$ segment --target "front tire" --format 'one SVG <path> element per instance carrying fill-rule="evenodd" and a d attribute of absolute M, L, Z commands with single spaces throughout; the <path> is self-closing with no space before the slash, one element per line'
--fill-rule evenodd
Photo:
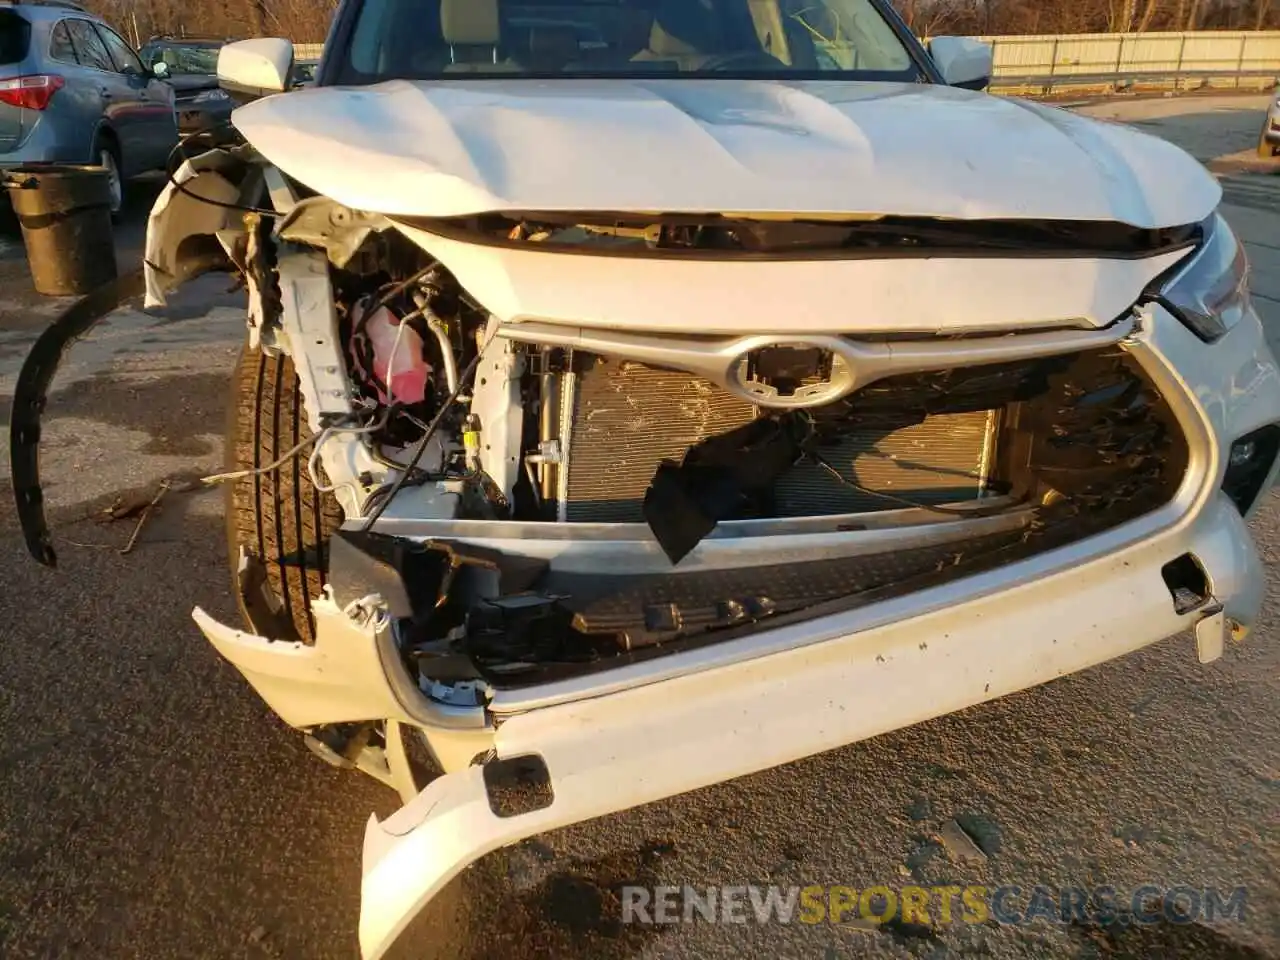
<path fill-rule="evenodd" d="M 276 621 L 295 635 L 273 638 L 315 643 L 315 628 L 311 607 L 327 581 L 327 546 L 330 535 L 342 524 L 343 512 L 336 498 L 315 488 L 305 465 L 310 451 L 308 447 L 277 469 L 227 483 L 226 512 L 229 558 L 238 601 L 248 622 L 249 618 L 238 570 L 241 548 L 261 565 L 269 603 L 275 607 Z M 258 470 L 272 463 L 313 434 L 307 422 L 294 365 L 288 356 L 272 357 L 246 346 L 240 355 L 230 392 L 226 443 L 228 471 Z"/>

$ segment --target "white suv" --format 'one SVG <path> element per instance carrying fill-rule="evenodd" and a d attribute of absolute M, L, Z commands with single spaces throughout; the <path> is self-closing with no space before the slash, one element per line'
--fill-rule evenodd
<path fill-rule="evenodd" d="M 967 39 L 938 39 L 924 50 L 882 0 L 353 0 L 341 6 L 313 88 L 257 98 L 232 115 L 241 139 L 186 162 L 152 211 L 145 264 L 150 303 L 204 268 L 236 269 L 249 286 L 248 340 L 232 391 L 228 508 L 229 553 L 245 624 L 194 614 L 200 629 L 280 715 L 331 761 L 368 771 L 401 792 L 405 807 L 366 833 L 360 941 L 366 958 L 380 957 L 417 911 L 467 864 L 504 843 L 803 757 L 1042 683 L 1193 628 L 1201 661 L 1246 638 L 1263 602 L 1263 570 L 1245 522 L 1274 477 L 1280 440 L 1280 378 L 1247 293 L 1244 251 L 1221 216 L 1219 184 L 1179 148 L 1140 133 L 1029 102 L 986 96 L 990 50 Z M 53 331 L 15 399 L 13 459 L 20 514 L 33 552 L 53 561 L 40 505 L 33 422 L 59 337 L 88 323 L 86 310 Z M 218 72 L 237 95 L 286 90 L 293 55 L 286 40 L 254 40 L 224 47 Z"/>

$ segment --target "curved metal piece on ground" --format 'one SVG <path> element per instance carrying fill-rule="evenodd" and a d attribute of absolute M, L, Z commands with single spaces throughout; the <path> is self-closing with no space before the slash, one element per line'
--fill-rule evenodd
<path fill-rule="evenodd" d="M 57 560 L 46 518 L 39 469 L 39 445 L 41 437 L 41 420 L 48 398 L 49 389 L 67 348 L 91 331 L 102 318 L 128 300 L 142 296 L 145 290 L 143 269 L 137 269 L 97 288 L 64 311 L 37 339 L 21 368 L 13 396 L 10 418 L 11 477 L 18 519 L 28 550 L 37 561 L 49 567 L 56 567 Z M 184 281 L 228 265 L 225 257 L 207 253 L 189 264 Z"/>

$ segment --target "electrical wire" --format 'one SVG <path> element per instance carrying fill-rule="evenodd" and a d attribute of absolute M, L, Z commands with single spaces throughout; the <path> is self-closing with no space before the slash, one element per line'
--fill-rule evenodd
<path fill-rule="evenodd" d="M 270 473 L 277 470 L 309 446 L 316 443 L 324 436 L 324 432 L 307 438 L 272 463 L 262 467 L 220 474 L 213 475 L 202 478 L 201 482 L 208 485 L 213 485 Z"/>
<path fill-rule="evenodd" d="M 388 403 L 392 404 L 396 402 L 393 385 L 395 370 L 395 364 L 407 322 L 418 314 L 412 314 L 400 319 L 388 361 L 387 370 L 386 395 Z"/>
<path fill-rule="evenodd" d="M 432 260 L 431 262 L 406 279 L 391 285 L 385 285 L 375 294 L 377 298 L 362 310 L 359 318 L 355 321 L 352 331 L 353 335 L 362 332 L 368 321 L 376 311 L 389 305 L 391 301 L 403 293 L 428 274 L 439 267 L 438 261 Z M 419 309 L 409 315 L 404 319 L 409 319 L 423 313 L 423 309 Z"/>
<path fill-rule="evenodd" d="M 1004 512 L 1008 509 L 1008 504 L 1002 504 L 998 507 L 959 508 L 925 504 L 901 497 L 868 488 L 846 477 L 819 454 L 809 451 L 806 455 L 842 484 L 862 494 L 896 504 L 901 507 L 950 516 L 977 519 Z"/>
<path fill-rule="evenodd" d="M 390 301 L 404 292 L 428 274 L 439 267 L 439 262 L 433 259 L 431 262 L 406 279 L 397 283 L 380 296 L 373 306 L 368 309 L 362 320 L 367 320 L 368 316 L 378 309 L 388 305 Z"/>
<path fill-rule="evenodd" d="M 496 325 L 476 354 L 459 375 L 457 386 L 444 401 L 416 446 L 414 453 L 408 464 L 366 520 L 363 530 L 368 531 L 377 521 L 417 467 L 430 441 L 440 426 L 445 416 L 457 400 L 464 388 L 477 371 L 481 357 L 496 337 Z"/>
<path fill-rule="evenodd" d="M 200 202 L 213 206 L 245 213 L 253 213 L 265 216 L 279 216 L 279 210 L 223 201 L 197 194 L 176 179 L 176 171 L 173 164 L 174 155 L 179 154 L 184 162 L 190 162 L 191 158 L 187 154 L 184 149 L 187 143 L 199 137 L 208 137 L 221 127 L 233 128 L 229 121 L 224 121 L 212 129 L 196 131 L 180 139 L 170 151 L 166 163 L 166 174 L 169 184 L 177 191 Z"/>
<path fill-rule="evenodd" d="M 314 445 L 315 449 L 312 454 L 313 459 L 323 444 L 332 436 L 338 433 L 350 433 L 363 434 L 375 432 L 384 426 L 390 415 L 390 407 L 387 412 L 380 418 L 378 423 L 361 426 L 331 426 L 323 428 L 320 432 L 305 439 L 270 464 L 261 467 L 208 476 L 201 479 L 204 484 L 213 485 L 271 473 L 278 470 L 308 447 Z M 332 492 L 333 488 L 320 488 L 325 492 Z M 313 474 L 312 481 L 317 479 Z"/>

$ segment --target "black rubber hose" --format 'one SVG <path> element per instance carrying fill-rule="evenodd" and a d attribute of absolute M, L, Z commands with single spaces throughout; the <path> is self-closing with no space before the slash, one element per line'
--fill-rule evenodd
<path fill-rule="evenodd" d="M 419 441 L 408 465 L 398 477 L 383 499 L 377 505 L 364 523 L 362 531 L 369 531 L 383 514 L 390 503 L 403 487 L 410 476 L 416 469 L 430 441 L 439 428 L 445 416 L 454 404 L 477 370 L 484 348 L 481 348 L 464 369 L 459 373 L 457 385 L 453 391 L 443 403 L 428 426 L 423 436 Z"/>

